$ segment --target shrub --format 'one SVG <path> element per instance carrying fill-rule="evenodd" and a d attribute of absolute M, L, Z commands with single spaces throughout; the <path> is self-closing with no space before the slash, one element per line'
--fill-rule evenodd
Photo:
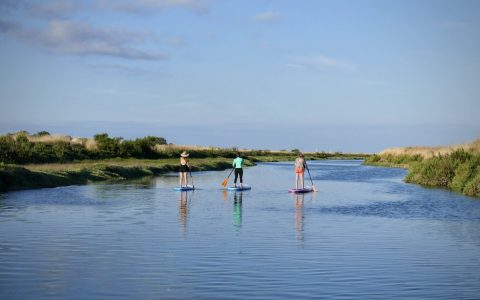
<path fill-rule="evenodd" d="M 46 131 L 40 131 L 35 134 L 33 135 L 36 136 L 45 136 L 50 135 L 50 133 Z"/>
<path fill-rule="evenodd" d="M 476 176 L 474 178 L 467 182 L 464 188 L 463 193 L 466 195 L 479 197 L 480 195 L 480 172 L 477 172 Z"/>

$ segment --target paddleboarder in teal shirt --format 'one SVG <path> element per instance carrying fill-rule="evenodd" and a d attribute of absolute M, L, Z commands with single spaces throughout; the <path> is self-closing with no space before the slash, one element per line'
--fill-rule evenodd
<path fill-rule="evenodd" d="M 236 187 L 237 179 L 239 176 L 240 180 L 240 186 L 243 187 L 243 165 L 244 159 L 240 157 L 240 152 L 237 152 L 237 156 L 233 161 L 232 165 L 235 169 L 234 187 Z"/>

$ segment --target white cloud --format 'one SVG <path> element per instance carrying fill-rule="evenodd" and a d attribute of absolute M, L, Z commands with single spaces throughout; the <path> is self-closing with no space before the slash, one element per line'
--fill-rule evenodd
<path fill-rule="evenodd" d="M 265 23 L 278 21 L 281 19 L 281 15 L 277 12 L 273 12 L 269 11 L 270 12 L 265 12 L 255 15 L 253 19 L 258 22 L 265 22 Z"/>
<path fill-rule="evenodd" d="M 326 55 L 319 55 L 305 56 L 297 57 L 291 60 L 291 62 L 287 64 L 288 67 L 297 68 L 312 68 L 319 69 L 332 68 L 350 72 L 356 71 L 358 67 L 354 64 L 348 61 L 344 60 L 337 59 L 325 56 Z"/>
<path fill-rule="evenodd" d="M 151 53 L 135 46 L 145 41 L 150 36 L 144 33 L 112 29 L 105 29 L 94 27 L 87 23 L 77 23 L 69 21 L 55 21 L 49 22 L 46 28 L 40 29 L 27 28 L 17 23 L 0 22 L 0 31 L 16 38 L 44 48 L 50 51 L 55 52 L 73 55 L 93 55 L 117 57 L 128 59 L 153 60 L 167 59 L 167 56 L 161 53 Z"/>
<path fill-rule="evenodd" d="M 102 8 L 133 13 L 139 13 L 146 14 L 158 12 L 168 8 L 172 8 L 176 7 L 183 8 L 194 11 L 198 13 L 204 13 L 208 11 L 208 7 L 206 3 L 198 0 L 97 0 L 98 6 Z"/>

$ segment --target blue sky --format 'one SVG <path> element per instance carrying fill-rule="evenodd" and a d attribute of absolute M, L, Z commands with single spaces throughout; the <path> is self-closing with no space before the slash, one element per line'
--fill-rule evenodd
<path fill-rule="evenodd" d="M 166 137 L 168 141 L 176 143 L 259 148 L 373 152 L 392 146 L 449 144 L 480 138 L 480 1 L 279 1 L 161 0 L 21 1 L 1 0 L 0 8 L 0 133 L 25 129 L 33 132 L 44 129 L 54 133 L 89 136 L 99 132 L 130 138 L 152 134 Z"/>

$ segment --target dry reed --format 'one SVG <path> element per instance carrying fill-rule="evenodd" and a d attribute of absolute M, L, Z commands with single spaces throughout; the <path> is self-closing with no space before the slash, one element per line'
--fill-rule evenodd
<path fill-rule="evenodd" d="M 384 150 L 379 153 L 381 155 L 388 155 L 388 154 L 396 156 L 403 155 L 420 155 L 424 158 L 430 158 L 436 156 L 442 156 L 450 153 L 456 150 L 463 149 L 468 152 L 476 153 L 480 153 L 480 138 L 471 142 L 466 143 L 462 144 L 457 144 L 445 146 L 429 147 L 420 146 L 410 147 L 405 147 L 389 148 Z"/>

